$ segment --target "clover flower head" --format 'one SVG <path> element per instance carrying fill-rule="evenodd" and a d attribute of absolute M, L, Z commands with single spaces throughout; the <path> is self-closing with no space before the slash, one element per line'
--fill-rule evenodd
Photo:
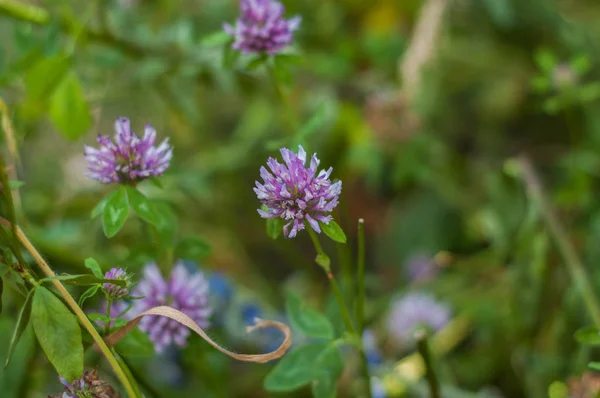
<path fill-rule="evenodd" d="M 437 301 L 426 293 L 409 293 L 404 296 L 396 300 L 393 304 L 388 318 L 387 325 L 388 332 L 394 343 L 403 344 L 412 340 L 414 331 L 419 327 L 423 326 L 431 329 L 437 331 L 444 327 L 450 321 L 451 313 L 449 307 L 446 305 Z"/>
<path fill-rule="evenodd" d="M 267 162 L 270 171 L 263 166 L 259 171 L 264 183 L 256 181 L 254 191 L 265 209 L 257 209 L 262 218 L 281 218 L 287 222 L 282 229 L 286 238 L 294 238 L 299 231 L 305 229 L 305 220 L 315 232 L 321 233 L 319 222 L 327 224 L 333 219 L 329 213 L 338 205 L 342 187 L 342 181 L 332 183 L 329 177 L 333 169 L 317 171 L 319 160 L 314 153 L 311 158 L 308 167 L 306 167 L 307 155 L 303 147 L 299 145 L 298 154 L 284 147 L 280 151 L 285 164 L 279 163 L 275 158 L 269 158 Z"/>
<path fill-rule="evenodd" d="M 104 283 L 103 286 L 110 300 L 117 300 L 126 297 L 129 293 L 131 285 L 131 275 L 127 274 L 125 270 L 121 268 L 113 268 L 107 272 L 103 278 L 113 280 L 122 280 L 126 282 L 126 286 L 121 286 L 116 284 L 110 283 Z"/>
<path fill-rule="evenodd" d="M 144 296 L 144 298 L 135 301 L 130 313 L 132 317 L 154 307 L 163 305 L 170 306 L 186 314 L 194 320 L 200 327 L 205 328 L 209 326 L 209 317 L 213 311 L 209 304 L 209 283 L 201 272 L 190 273 L 182 261 L 178 261 L 172 271 L 170 277 L 166 280 L 161 274 L 156 264 L 152 263 L 146 265 L 143 270 L 143 278 L 137 285 L 133 292 L 133 296 Z M 143 317 L 139 324 L 140 329 L 148 334 L 157 352 L 162 353 L 167 347 L 173 343 L 177 346 L 181 347 L 185 346 L 190 332 L 188 328 L 176 321 L 165 317 L 152 315 Z"/>
<path fill-rule="evenodd" d="M 241 0 L 240 5 L 241 14 L 234 25 L 224 24 L 224 29 L 227 34 L 233 36 L 234 40 L 232 47 L 245 53 L 255 53 L 259 54 L 266 53 L 272 55 L 279 53 L 281 50 L 292 42 L 294 32 L 299 26 L 301 19 L 297 16 L 290 19 L 282 18 L 285 11 L 284 7 L 280 2 L 273 0 Z"/>
<path fill-rule="evenodd" d="M 166 138 L 159 146 L 154 146 L 156 138 L 156 131 L 150 125 L 146 125 L 143 137 L 139 137 L 131 131 L 129 119 L 123 117 L 116 120 L 114 140 L 107 136 L 99 135 L 97 139 L 100 148 L 85 146 L 85 156 L 88 163 L 89 172 L 86 176 L 104 183 L 121 183 L 138 182 L 145 179 L 162 175 L 169 166 L 172 156 L 172 149 Z"/>

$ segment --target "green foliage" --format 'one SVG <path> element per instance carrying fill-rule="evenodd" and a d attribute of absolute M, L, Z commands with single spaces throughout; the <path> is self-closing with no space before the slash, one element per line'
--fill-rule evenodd
<path fill-rule="evenodd" d="M 82 135 L 88 131 L 92 124 L 92 120 L 88 102 L 84 96 L 84 92 L 78 77 L 75 73 L 70 71 L 57 87 L 50 99 L 50 117 L 52 121 L 64 137 L 70 140 L 76 140 L 82 137 Z"/>
<path fill-rule="evenodd" d="M 299 347 L 291 351 L 282 359 L 278 363 L 264 380 L 264 386 L 268 391 L 275 392 L 283 392 L 292 391 L 305 385 L 316 379 L 320 376 L 316 360 L 328 347 L 327 343 L 310 344 Z"/>
<path fill-rule="evenodd" d="M 120 355 L 127 357 L 150 357 L 155 354 L 153 345 L 147 334 L 143 332 L 138 328 L 135 328 L 114 346 L 116 350 Z"/>
<path fill-rule="evenodd" d="M 104 275 L 98 262 L 98 261 L 93 258 L 86 258 L 84 262 L 85 267 L 91 270 L 94 276 L 99 277 L 97 278 L 102 278 Z"/>
<path fill-rule="evenodd" d="M 211 254 L 211 248 L 208 242 L 202 238 L 197 236 L 191 236 L 182 239 L 179 241 L 175 249 L 176 256 L 179 258 L 184 259 L 199 261 L 203 260 Z"/>
<path fill-rule="evenodd" d="M 29 323 L 30 319 L 32 303 L 33 296 L 35 292 L 35 289 L 32 289 L 27 296 L 25 301 L 21 309 L 17 318 L 16 325 L 13 332 L 10 342 L 6 359 L 4 366 L 5 368 L 8 366 L 17 345 L 25 329 Z"/>
<path fill-rule="evenodd" d="M 110 196 L 103 209 L 102 223 L 105 236 L 111 238 L 115 236 L 124 225 L 129 212 L 129 203 L 126 187 L 119 187 L 115 192 L 115 194 Z"/>
<path fill-rule="evenodd" d="M 332 339 L 334 336 L 334 331 L 333 326 L 329 320 L 321 313 L 305 305 L 299 297 L 292 293 L 288 293 L 286 300 L 286 310 L 292 325 L 301 332 L 308 337 L 324 339 Z"/>
<path fill-rule="evenodd" d="M 328 224 L 323 223 L 319 223 L 321 228 L 326 235 L 333 240 L 340 243 L 346 243 L 347 239 L 345 234 L 339 225 L 335 221 L 331 220 Z"/>
<path fill-rule="evenodd" d="M 270 238 L 274 240 L 278 238 L 282 233 L 284 224 L 284 220 L 280 219 L 282 218 L 276 217 L 278 218 L 270 218 L 266 219 L 266 226 L 267 234 Z"/>
<path fill-rule="evenodd" d="M 153 203 L 145 196 L 140 192 L 134 188 L 126 187 L 129 203 L 137 215 L 145 221 L 155 226 L 159 225 L 161 221 L 160 214 L 156 211 Z"/>
<path fill-rule="evenodd" d="M 35 290 L 32 301 L 31 316 L 31 322 L 38 340 L 46 356 L 61 376 L 70 381 L 80 378 L 83 373 L 83 349 L 81 331 L 76 318 L 54 294 L 44 287 L 40 287 Z"/>

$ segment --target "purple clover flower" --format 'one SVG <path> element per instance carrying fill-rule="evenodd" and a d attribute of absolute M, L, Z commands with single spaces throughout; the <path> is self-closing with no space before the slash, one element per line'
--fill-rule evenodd
<path fill-rule="evenodd" d="M 240 7 L 241 15 L 234 26 L 228 24 L 224 24 L 224 29 L 226 33 L 234 37 L 233 49 L 242 51 L 245 53 L 266 53 L 272 55 L 276 54 L 292 42 L 293 34 L 301 22 L 301 18 L 297 16 L 287 20 L 283 18 L 285 8 L 281 3 L 274 0 L 241 0 Z"/>
<path fill-rule="evenodd" d="M 437 331 L 444 327 L 450 320 L 451 314 L 449 307 L 446 305 L 437 301 L 427 294 L 421 293 L 409 293 L 393 302 L 387 323 L 388 332 L 395 343 L 402 344 L 411 341 L 413 332 L 420 326 L 428 327 L 434 331 Z"/>
<path fill-rule="evenodd" d="M 115 123 L 115 131 L 114 140 L 107 136 L 99 135 L 97 141 L 100 147 L 96 148 L 85 145 L 85 156 L 88 162 L 89 173 L 85 175 L 106 184 L 115 182 L 122 183 L 140 181 L 149 177 L 162 175 L 169 166 L 172 156 L 172 150 L 167 138 L 157 147 L 153 145 L 156 139 L 156 131 L 150 125 L 146 125 L 143 138 L 138 137 L 130 128 L 130 121 L 126 118 L 119 118 Z"/>
<path fill-rule="evenodd" d="M 285 148 L 280 149 L 285 164 L 280 164 L 275 158 L 269 158 L 267 162 L 270 172 L 263 166 L 259 172 L 265 184 L 257 182 L 254 191 L 266 210 L 258 209 L 258 213 L 264 218 L 281 218 L 289 222 L 283 226 L 284 235 L 288 238 L 296 237 L 297 232 L 305 228 L 305 219 L 316 233 L 322 232 L 318 222 L 328 224 L 333 218 L 329 213 L 338 205 L 342 187 L 342 181 L 331 183 L 329 177 L 333 169 L 321 170 L 317 175 L 317 168 L 320 162 L 315 153 L 311 158 L 309 168 L 305 167 L 307 152 L 300 146 L 297 154 Z"/>
<path fill-rule="evenodd" d="M 208 319 L 213 310 L 209 305 L 209 284 L 201 272 L 190 273 L 182 261 L 179 261 L 172 270 L 169 280 L 163 278 L 156 264 L 152 263 L 145 265 L 143 272 L 144 276 L 132 293 L 136 296 L 144 296 L 143 299 L 136 300 L 130 314 L 135 316 L 153 307 L 164 305 L 170 306 L 181 311 L 191 317 L 201 328 L 209 327 Z M 154 344 L 156 351 L 160 353 L 172 343 L 181 347 L 185 346 L 190 332 L 187 328 L 176 321 L 165 317 L 157 316 L 144 316 L 139 324 L 140 329 L 147 333 Z"/>
<path fill-rule="evenodd" d="M 127 274 L 126 271 L 121 268 L 112 268 L 110 271 L 106 272 L 104 278 L 114 280 L 122 280 L 126 282 L 126 286 L 125 287 L 110 283 L 104 283 L 103 286 L 110 300 L 117 300 L 125 297 L 129 294 L 130 286 L 130 275 Z"/>

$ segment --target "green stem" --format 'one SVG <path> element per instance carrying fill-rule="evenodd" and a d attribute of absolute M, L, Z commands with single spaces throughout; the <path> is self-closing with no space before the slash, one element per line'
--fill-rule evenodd
<path fill-rule="evenodd" d="M 314 230 L 307 223 L 306 228 L 317 252 L 316 263 L 322 267 L 325 272 L 337 301 L 346 327 L 349 332 L 356 335 L 356 332 L 352 324 L 351 319 L 336 281 L 331 272 L 330 265 L 330 260 L 326 253 L 324 252 L 316 234 Z"/>
<path fill-rule="evenodd" d="M 417 341 L 417 347 L 425 365 L 426 371 L 426 378 L 429 386 L 430 394 L 430 398 L 440 398 L 440 389 L 438 380 L 434 370 L 433 364 L 428 341 L 427 334 L 425 331 L 421 330 L 415 333 Z"/>
<path fill-rule="evenodd" d="M 369 373 L 368 363 L 362 338 L 365 326 L 364 317 L 365 287 L 365 247 L 364 224 L 364 219 L 360 218 L 358 221 L 358 237 L 357 270 L 357 278 L 358 296 L 356 310 L 356 316 L 358 328 L 358 333 L 360 340 L 361 367 L 365 384 L 367 398 L 371 398 L 371 381 Z"/>
<path fill-rule="evenodd" d="M 297 132 L 298 128 L 298 124 L 295 115 L 295 113 L 287 96 L 284 92 L 284 90 L 276 75 L 274 67 L 270 64 L 266 64 L 269 74 L 277 95 L 283 106 L 286 119 L 288 126 L 291 130 L 291 134 Z"/>
<path fill-rule="evenodd" d="M 107 337 L 110 331 L 111 315 L 110 316 L 111 304 L 111 300 L 107 298 L 105 316 L 106 314 L 107 319 L 105 325 L 104 335 Z"/>
<path fill-rule="evenodd" d="M 540 181 L 533 168 L 529 160 L 525 157 L 520 157 L 518 161 L 528 192 L 532 198 L 538 205 L 545 222 L 561 256 L 563 257 L 564 263 L 576 288 L 581 294 L 584 304 L 596 327 L 600 329 L 600 306 L 595 295 L 584 268 L 565 232 L 549 204 Z"/>
<path fill-rule="evenodd" d="M 358 292 L 357 311 L 356 318 L 357 316 L 358 329 L 361 336 L 364 329 L 364 311 L 365 289 L 364 278 L 365 280 L 365 248 L 364 225 L 364 219 L 358 219 L 358 233 L 357 276 Z"/>
<path fill-rule="evenodd" d="M 87 330 L 121 382 L 129 397 L 135 398 L 140 396 L 136 394 L 136 390 L 133 386 L 124 372 L 121 368 L 116 358 L 81 308 L 80 308 L 75 300 L 60 281 L 55 279 L 51 281 L 64 299 L 67 304 L 78 318 L 83 327 Z M 52 277 L 56 276 L 53 271 L 20 228 L 16 225 L 16 235 L 20 242 L 31 255 L 47 277 Z M 12 227 L 11 223 L 5 219 L 0 217 L 0 225 L 7 227 Z"/>

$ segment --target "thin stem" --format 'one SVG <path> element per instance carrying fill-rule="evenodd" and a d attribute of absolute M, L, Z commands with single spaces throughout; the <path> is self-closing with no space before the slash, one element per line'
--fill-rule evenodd
<path fill-rule="evenodd" d="M 365 277 L 365 248 L 364 225 L 364 219 L 358 219 L 358 233 L 357 276 L 358 292 L 357 311 L 356 318 L 357 316 L 358 329 L 361 336 L 364 329 L 364 311 L 365 289 L 364 281 Z"/>
<path fill-rule="evenodd" d="M 417 340 L 417 347 L 420 354 L 424 362 L 426 370 L 426 378 L 429 386 L 430 394 L 430 398 L 440 398 L 440 389 L 438 380 L 434 370 L 426 331 L 421 330 L 416 332 L 415 336 Z"/>
<path fill-rule="evenodd" d="M 356 335 L 356 331 L 354 328 L 348 311 L 345 304 L 339 288 L 336 281 L 331 273 L 327 274 L 331 286 L 339 306 L 346 327 L 349 332 Z"/>
<path fill-rule="evenodd" d="M 584 268 L 565 232 L 549 204 L 540 181 L 528 158 L 521 156 L 518 161 L 528 192 L 533 199 L 539 206 L 543 217 L 554 240 L 558 250 L 563 258 L 564 263 L 577 290 L 581 292 L 582 298 L 589 314 L 597 328 L 600 328 L 600 306 L 587 276 Z"/>
<path fill-rule="evenodd" d="M 308 224 L 306 228 L 317 252 L 316 263 L 322 267 L 325 272 L 337 301 L 346 327 L 349 332 L 356 335 L 356 332 L 352 324 L 350 316 L 345 304 L 339 288 L 330 268 L 330 260 L 326 253 L 324 252 L 316 234 Z"/>
<path fill-rule="evenodd" d="M 360 340 L 361 367 L 365 384 L 366 392 L 368 398 L 372 398 L 371 389 L 371 382 L 366 354 L 362 338 L 365 326 L 364 317 L 365 285 L 364 287 L 365 273 L 365 248 L 364 225 L 364 219 L 360 218 L 358 221 L 358 237 L 357 270 L 357 278 L 358 296 L 356 308 L 356 316 L 358 328 L 358 333 Z"/>
<path fill-rule="evenodd" d="M 129 397 L 137 397 L 135 390 L 110 349 L 96 330 L 88 318 L 68 291 L 60 281 L 56 280 L 50 281 L 60 293 L 67 304 L 79 319 L 83 326 L 89 333 L 107 360 L 124 387 Z M 16 230 L 17 237 L 21 243 L 31 255 L 47 277 L 52 277 L 56 276 L 54 272 L 35 248 L 23 232 L 18 226 L 14 226 Z M 7 227 L 13 227 L 10 222 L 5 219 L 0 217 L 0 225 Z"/>
<path fill-rule="evenodd" d="M 110 314 L 111 306 L 112 303 L 110 299 L 107 298 L 106 305 L 106 309 L 105 314 L 107 318 L 105 325 L 104 335 L 107 336 L 109 335 L 110 329 L 111 318 Z"/>

